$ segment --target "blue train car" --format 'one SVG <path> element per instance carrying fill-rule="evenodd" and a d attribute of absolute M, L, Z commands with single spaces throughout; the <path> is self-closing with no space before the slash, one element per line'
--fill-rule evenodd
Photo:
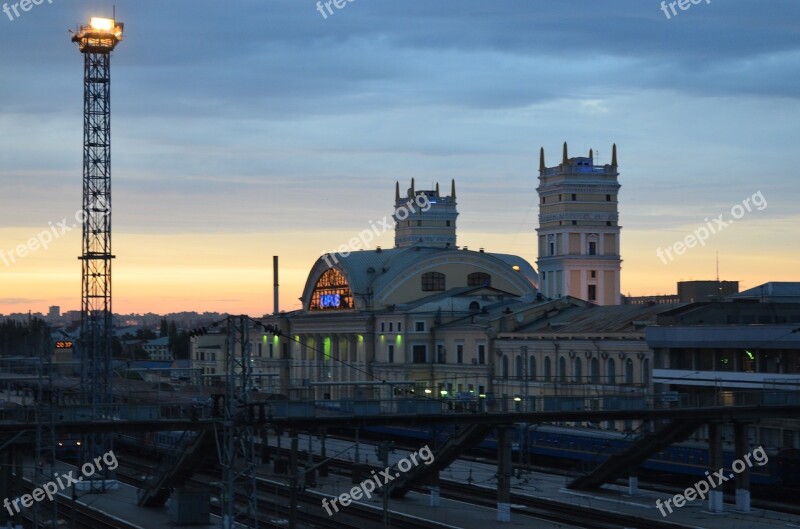
<path fill-rule="evenodd" d="M 610 456 L 631 447 L 636 438 L 628 434 L 612 431 L 543 425 L 520 425 L 511 430 L 513 446 L 528 454 L 532 463 L 539 461 L 550 463 L 556 460 L 574 464 L 590 469 L 602 463 Z M 709 459 L 708 449 L 705 443 L 686 441 L 669 447 L 655 454 L 640 466 L 647 471 L 703 477 L 708 469 Z M 763 485 L 800 486 L 800 450 L 793 450 L 767 451 L 768 461 L 763 467 L 755 464 L 750 468 L 752 484 Z M 415 427 L 382 426 L 365 428 L 370 432 L 377 434 L 383 438 L 399 438 L 429 443 L 436 439 L 438 444 L 444 442 L 453 432 L 453 427 Z M 495 457 L 497 450 L 497 432 L 493 432 L 477 447 Z M 730 469 L 735 458 L 732 452 L 726 451 L 722 457 L 725 468 Z"/>

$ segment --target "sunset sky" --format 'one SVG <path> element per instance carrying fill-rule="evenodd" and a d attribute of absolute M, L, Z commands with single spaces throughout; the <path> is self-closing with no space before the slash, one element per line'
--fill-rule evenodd
<path fill-rule="evenodd" d="M 112 60 L 114 311 L 119 312 L 221 311 L 259 315 L 272 311 L 272 254 L 281 256 L 281 308 L 294 310 L 313 261 L 392 213 L 395 180 L 405 189 L 413 176 L 419 189 L 456 180 L 458 195 L 458 245 L 523 256 L 536 266 L 538 149 L 544 146 L 548 165 L 558 165 L 565 140 L 573 157 L 594 148 L 596 163 L 609 163 L 612 143 L 618 144 L 623 267 L 622 293 L 634 295 L 675 293 L 678 280 L 713 279 L 718 251 L 721 279 L 738 280 L 743 290 L 768 281 L 800 281 L 798 145 L 800 141 L 800 4 L 795 0 L 729 0 L 698 4 L 667 19 L 656 0 L 353 0 L 324 19 L 313 0 L 169 0 L 115 0 L 117 15 L 127 31 Z M 0 313 L 77 309 L 80 303 L 80 226 L 58 234 L 49 246 L 18 257 L 16 247 L 66 219 L 70 229 L 81 203 L 83 62 L 67 31 L 92 16 L 111 16 L 112 1 L 53 0 L 14 15 L 0 15 Z M 732 208 L 759 193 L 765 200 L 708 240 L 665 264 L 655 255 L 720 215 L 730 221 Z M 374 245 L 393 247 L 393 234 L 387 231 Z"/>

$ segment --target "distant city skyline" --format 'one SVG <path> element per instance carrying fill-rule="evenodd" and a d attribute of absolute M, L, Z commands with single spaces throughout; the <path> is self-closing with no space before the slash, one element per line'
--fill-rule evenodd
<path fill-rule="evenodd" d="M 206 311 L 260 315 L 272 312 L 272 255 L 281 256 L 281 309 L 295 310 L 310 268 L 322 253 L 334 250 L 394 211 L 395 181 L 406 187 L 412 176 L 421 190 L 455 181 L 458 191 L 458 246 L 519 255 L 535 266 L 539 148 L 543 146 L 548 167 L 559 163 L 564 140 L 571 156 L 586 156 L 594 148 L 595 163 L 609 163 L 614 142 L 619 155 L 622 295 L 674 294 L 678 280 L 715 279 L 718 251 L 720 279 L 739 281 L 741 291 L 769 281 L 798 281 L 798 177 L 794 158 L 800 122 L 797 2 L 775 0 L 766 6 L 744 0 L 707 4 L 666 19 L 659 3 L 579 0 L 569 5 L 542 1 L 355 3 L 323 19 L 314 2 L 243 0 L 224 10 L 207 1 L 144 2 L 117 5 L 117 17 L 126 24 L 126 39 L 114 54 L 112 74 L 114 313 Z M 0 18 L 0 60 L 4 73 L 0 96 L 0 313 L 42 312 L 57 304 L 63 312 L 80 309 L 80 227 L 74 228 L 81 205 L 82 60 L 64 30 L 95 16 L 111 15 L 112 1 L 43 4 L 18 16 Z M 384 230 L 370 242 L 372 247 L 394 247 L 394 230 Z M 705 227 L 721 227 L 715 218 L 727 224 L 700 244 L 690 237 Z M 51 233 L 45 249 L 37 235 Z"/>

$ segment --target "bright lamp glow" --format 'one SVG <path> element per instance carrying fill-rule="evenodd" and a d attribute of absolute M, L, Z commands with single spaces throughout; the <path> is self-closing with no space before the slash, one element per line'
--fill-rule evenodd
<path fill-rule="evenodd" d="M 89 19 L 91 28 L 98 31 L 111 32 L 115 29 L 115 22 L 113 19 L 93 17 Z"/>

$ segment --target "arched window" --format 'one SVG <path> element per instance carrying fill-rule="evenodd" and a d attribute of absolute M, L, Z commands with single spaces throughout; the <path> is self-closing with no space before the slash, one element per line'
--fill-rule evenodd
<path fill-rule="evenodd" d="M 537 373 L 536 370 L 536 360 L 535 356 L 531 355 L 528 360 L 528 380 L 536 380 Z"/>
<path fill-rule="evenodd" d="M 480 310 L 480 306 L 479 302 L 475 301 L 472 301 L 469 306 L 470 313 L 471 312 L 479 312 Z"/>
<path fill-rule="evenodd" d="M 516 359 L 516 363 L 515 367 L 516 371 L 516 378 L 518 379 L 522 379 L 523 377 L 523 370 L 524 366 L 522 356 L 517 354 Z"/>
<path fill-rule="evenodd" d="M 309 311 L 319 310 L 353 309 L 353 300 L 351 290 L 345 277 L 338 268 L 330 268 L 321 275 L 316 284 L 313 290 L 309 306 Z"/>
<path fill-rule="evenodd" d="M 550 357 L 546 356 L 544 359 L 544 380 L 548 382 L 551 381 L 552 376 L 551 371 L 551 361 Z"/>
<path fill-rule="evenodd" d="M 591 379 L 592 383 L 600 383 L 600 371 L 599 360 L 593 357 L 590 362 L 590 367 Z"/>
<path fill-rule="evenodd" d="M 644 385 L 650 385 L 650 360 L 646 357 L 642 362 L 642 376 L 641 378 Z"/>
<path fill-rule="evenodd" d="M 566 360 L 563 356 L 559 358 L 558 365 L 558 378 L 560 382 L 567 382 L 566 365 Z"/>
<path fill-rule="evenodd" d="M 581 358 L 577 357 L 573 359 L 573 378 L 576 383 L 580 383 L 582 380 L 582 362 Z"/>
<path fill-rule="evenodd" d="M 422 288 L 422 291 L 444 291 L 446 288 L 446 278 L 445 274 L 438 272 L 427 272 L 422 274 L 421 284 Z"/>
<path fill-rule="evenodd" d="M 616 380 L 616 373 L 615 360 L 612 358 L 608 358 L 606 365 L 606 382 L 610 384 L 614 384 Z"/>
<path fill-rule="evenodd" d="M 503 355 L 502 362 L 502 378 L 507 380 L 509 376 L 509 362 L 508 357 L 507 355 Z"/>
<path fill-rule="evenodd" d="M 634 370 L 633 361 L 630 357 L 625 360 L 625 384 L 634 384 Z"/>
<path fill-rule="evenodd" d="M 472 287 L 477 286 L 491 286 L 491 277 L 489 274 L 481 272 L 474 272 L 467 275 L 467 285 Z"/>

